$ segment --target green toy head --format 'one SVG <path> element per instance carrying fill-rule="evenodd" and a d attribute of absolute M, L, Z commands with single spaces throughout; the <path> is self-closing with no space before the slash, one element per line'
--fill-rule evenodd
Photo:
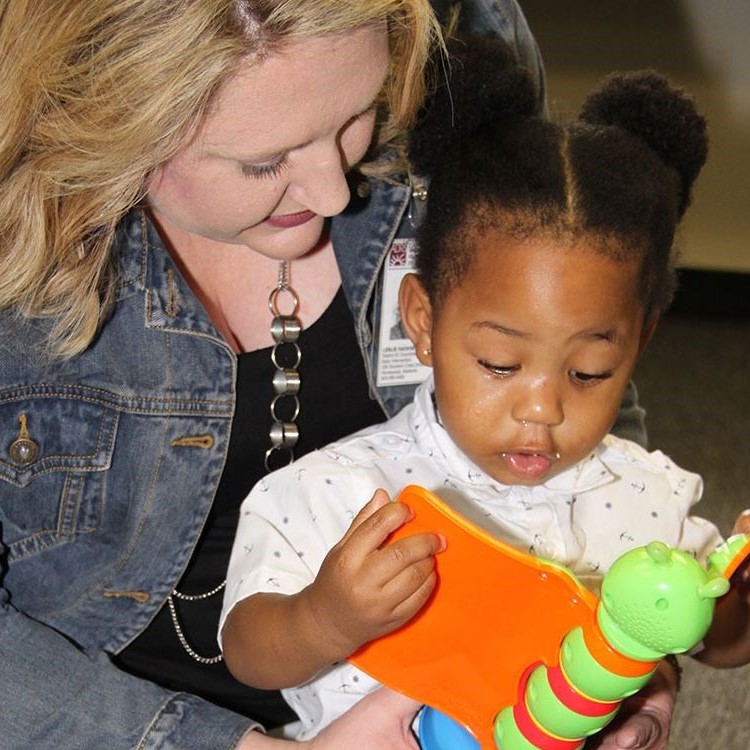
<path fill-rule="evenodd" d="M 669 653 L 680 653 L 690 649 L 702 640 L 711 623 L 716 599 L 728 591 L 729 583 L 724 577 L 711 575 L 692 557 L 661 542 L 652 542 L 646 546 L 633 549 L 617 559 L 604 577 L 597 617 L 602 632 L 613 647 L 629 657 L 646 661 L 658 659 Z"/>

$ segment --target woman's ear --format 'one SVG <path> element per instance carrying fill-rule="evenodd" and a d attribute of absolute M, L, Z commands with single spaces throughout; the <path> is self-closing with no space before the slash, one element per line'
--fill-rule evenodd
<path fill-rule="evenodd" d="M 427 294 L 418 276 L 410 273 L 403 278 L 399 291 L 399 303 L 403 329 L 415 347 L 417 357 L 422 364 L 428 366 L 432 366 L 432 345 L 431 341 L 432 321 L 432 308 Z"/>

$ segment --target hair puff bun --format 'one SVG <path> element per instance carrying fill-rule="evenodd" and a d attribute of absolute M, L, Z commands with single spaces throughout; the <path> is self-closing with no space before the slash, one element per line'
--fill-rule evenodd
<path fill-rule="evenodd" d="M 444 67 L 445 75 L 438 83 L 436 89 L 421 111 L 417 123 L 411 133 L 408 148 L 409 159 L 416 172 L 423 175 L 430 175 L 437 164 L 444 159 L 447 151 L 489 123 L 510 122 L 535 115 L 537 107 L 537 98 L 534 83 L 529 73 L 517 64 L 510 48 L 498 37 L 466 36 L 448 41 L 448 58 Z"/>
<path fill-rule="evenodd" d="M 682 189 L 677 211 L 681 217 L 690 202 L 692 186 L 706 160 L 708 149 L 708 139 L 705 119 L 697 112 L 692 98 L 682 89 L 672 84 L 668 79 L 652 70 L 612 74 L 584 102 L 578 119 L 593 125 L 608 125 L 621 128 L 646 142 L 661 158 L 665 163 L 677 170 L 680 176 Z"/>

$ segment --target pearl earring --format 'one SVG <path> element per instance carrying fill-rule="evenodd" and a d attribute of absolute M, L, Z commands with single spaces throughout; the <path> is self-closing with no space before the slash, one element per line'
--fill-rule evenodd
<path fill-rule="evenodd" d="M 427 348 L 424 348 L 422 351 L 423 356 L 426 357 L 430 356 L 431 353 L 431 349 Z"/>

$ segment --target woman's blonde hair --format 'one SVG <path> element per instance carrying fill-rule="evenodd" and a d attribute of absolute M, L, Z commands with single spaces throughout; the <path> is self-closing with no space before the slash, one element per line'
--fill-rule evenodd
<path fill-rule="evenodd" d="M 53 318 L 49 349 L 67 357 L 83 351 L 93 339 L 111 304 L 116 282 L 110 250 L 115 227 L 122 215 L 141 199 L 150 173 L 191 141 L 218 90 L 244 60 L 260 60 L 285 45 L 312 36 L 343 33 L 362 26 L 385 23 L 390 39 L 391 69 L 384 92 L 389 118 L 381 132 L 407 127 L 413 120 L 425 92 L 425 69 L 440 33 L 427 0 L 5 0 L 0 11 L 0 284 L 0 309 L 14 306 L 22 315 Z"/>

